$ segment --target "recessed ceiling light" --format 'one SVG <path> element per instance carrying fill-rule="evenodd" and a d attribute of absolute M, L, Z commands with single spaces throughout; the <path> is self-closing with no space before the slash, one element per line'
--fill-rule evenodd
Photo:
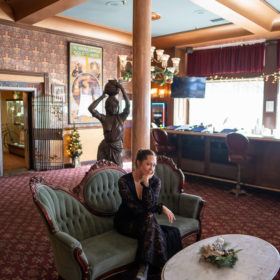
<path fill-rule="evenodd" d="M 214 23 L 217 22 L 224 21 L 224 19 L 222 18 L 217 18 L 209 20 Z"/>
<path fill-rule="evenodd" d="M 110 6 L 116 6 L 114 7 L 121 6 L 125 6 L 127 4 L 127 0 L 122 0 L 124 1 L 109 1 L 105 3 L 105 5 Z"/>

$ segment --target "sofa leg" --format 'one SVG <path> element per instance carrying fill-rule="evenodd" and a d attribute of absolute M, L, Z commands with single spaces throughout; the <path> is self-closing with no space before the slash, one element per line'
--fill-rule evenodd
<path fill-rule="evenodd" d="M 199 241 L 201 238 L 201 231 L 199 231 L 196 235 L 196 241 Z"/>

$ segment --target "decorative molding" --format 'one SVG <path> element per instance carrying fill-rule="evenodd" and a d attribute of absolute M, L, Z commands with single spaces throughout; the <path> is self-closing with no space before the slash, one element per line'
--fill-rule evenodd
<path fill-rule="evenodd" d="M 0 19 L 0 25 L 4 25 L 8 26 L 21 28 L 32 31 L 43 32 L 51 34 L 70 38 L 72 40 L 86 40 L 90 42 L 93 42 L 100 45 L 105 46 L 103 45 L 112 46 L 119 46 L 125 48 L 129 49 L 128 50 L 132 49 L 132 46 L 130 46 L 123 44 L 115 42 L 112 42 L 88 36 L 81 35 L 69 32 L 59 31 L 42 27 L 28 25 L 26 24 L 16 23 L 8 20 Z"/>
<path fill-rule="evenodd" d="M 2 69 L 0 69 L 0 74 L 16 75 L 21 76 L 26 76 L 43 77 L 48 76 L 48 73 L 40 72 L 23 71 L 19 70 Z"/>

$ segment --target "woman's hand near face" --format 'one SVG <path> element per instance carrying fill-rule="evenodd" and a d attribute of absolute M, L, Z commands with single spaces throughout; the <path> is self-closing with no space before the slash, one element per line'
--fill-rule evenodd
<path fill-rule="evenodd" d="M 165 206 L 163 204 L 162 209 L 163 213 L 166 215 L 170 223 L 174 223 L 173 222 L 175 219 L 176 221 L 175 216 L 172 211 Z"/>
<path fill-rule="evenodd" d="M 148 174 L 144 174 L 142 177 L 141 181 L 147 188 L 149 185 L 149 179 L 153 177 L 154 173 L 155 172 L 149 172 Z"/>

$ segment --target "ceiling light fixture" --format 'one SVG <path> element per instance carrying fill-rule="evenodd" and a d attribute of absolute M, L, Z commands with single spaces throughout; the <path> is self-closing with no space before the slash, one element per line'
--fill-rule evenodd
<path fill-rule="evenodd" d="M 153 12 L 152 13 L 152 19 L 153 21 L 158 20 L 162 17 L 161 16 L 159 13 Z"/>
<path fill-rule="evenodd" d="M 119 6 L 125 6 L 127 4 L 127 0 L 122 0 L 124 1 L 109 1 L 105 3 L 105 5 L 110 6 L 118 7 Z"/>
<path fill-rule="evenodd" d="M 152 46 L 151 49 L 151 81 L 158 84 L 162 86 L 166 84 L 172 84 L 174 76 L 176 76 L 179 72 L 179 68 L 180 58 L 176 57 L 171 59 L 173 67 L 168 67 L 168 62 L 170 55 L 164 54 L 164 50 L 160 49 L 156 49 L 156 48 Z M 120 71 L 121 76 L 119 80 L 126 81 L 130 81 L 132 78 L 132 61 L 127 59 L 127 55 L 119 55 Z"/>

